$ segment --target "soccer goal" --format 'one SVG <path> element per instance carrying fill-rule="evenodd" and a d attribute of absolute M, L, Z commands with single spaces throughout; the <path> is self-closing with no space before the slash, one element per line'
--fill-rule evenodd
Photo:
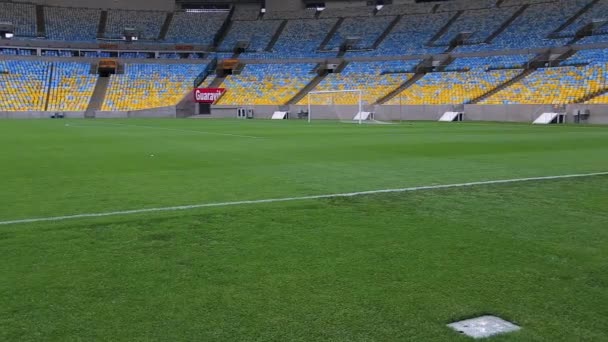
<path fill-rule="evenodd" d="M 309 92 L 307 96 L 308 114 L 308 121 L 315 119 L 336 119 L 342 122 L 348 122 L 361 124 L 365 122 L 373 119 L 373 113 L 369 111 L 364 111 L 363 94 L 363 90 L 335 90 L 331 91 L 317 91 Z"/>

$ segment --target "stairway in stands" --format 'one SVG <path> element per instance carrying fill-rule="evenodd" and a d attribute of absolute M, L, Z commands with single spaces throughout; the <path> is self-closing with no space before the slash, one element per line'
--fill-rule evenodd
<path fill-rule="evenodd" d="M 530 5 L 526 4 L 522 6 L 509 18 L 495 31 L 487 37 L 484 43 L 489 44 L 497 37 L 502 33 L 518 18 L 522 15 L 529 6 Z"/>
<path fill-rule="evenodd" d="M 427 74 L 424 72 L 417 72 L 410 78 L 404 82 L 399 86 L 393 90 L 383 97 L 377 100 L 375 104 L 378 105 L 384 104 L 391 100 L 410 87 Z"/>
<path fill-rule="evenodd" d="M 286 26 L 288 22 L 288 20 L 283 20 L 277 29 L 272 38 L 265 49 L 265 51 L 270 52 L 273 50 L 274 46 L 280 37 Z"/>
<path fill-rule="evenodd" d="M 332 28 L 330 30 L 324 39 L 321 43 L 318 49 L 323 51 L 326 47 L 326 45 L 327 45 L 338 30 L 344 20 L 344 18 L 339 18 Z"/>
<path fill-rule="evenodd" d="M 46 37 L 46 28 L 44 16 L 44 6 L 40 5 L 36 5 L 36 16 L 37 32 L 37 36 L 40 37 Z"/>
<path fill-rule="evenodd" d="M 433 46 L 435 42 L 445 34 L 449 29 L 458 19 L 464 12 L 465 11 L 461 10 L 457 12 L 456 12 L 444 26 L 428 41 L 427 45 L 429 46 Z"/>
<path fill-rule="evenodd" d="M 98 27 L 97 37 L 99 38 L 103 38 L 105 34 L 107 24 L 108 12 L 107 10 L 102 10 L 101 13 L 100 17 L 100 21 Z"/>
<path fill-rule="evenodd" d="M 106 93 L 109 85 L 110 77 L 98 77 L 93 93 L 85 114 L 85 118 L 95 118 L 95 112 L 101 110 Z"/>
<path fill-rule="evenodd" d="M 524 70 L 519 74 L 511 79 L 499 85 L 493 89 L 482 95 L 478 97 L 471 100 L 468 104 L 476 104 L 490 97 L 504 89 L 505 89 L 518 82 L 534 72 L 537 69 L 533 68 L 529 68 Z"/>
<path fill-rule="evenodd" d="M 593 6 L 599 2 L 601 0 L 593 0 L 568 19 L 568 20 L 563 23 L 555 30 L 549 35 L 550 38 L 559 37 L 559 33 L 564 29 L 571 25 L 573 23 L 580 17 L 590 10 Z"/>
<path fill-rule="evenodd" d="M 174 12 L 168 12 L 166 16 L 165 20 L 161 28 L 161 30 L 159 35 L 158 40 L 165 40 L 167 33 L 170 27 L 174 16 Z"/>
<path fill-rule="evenodd" d="M 398 15 L 396 18 L 391 21 L 391 22 L 384 31 L 378 38 L 374 43 L 372 46 L 372 49 L 377 49 L 388 36 L 392 31 L 397 24 L 398 24 L 402 17 L 402 15 Z"/>

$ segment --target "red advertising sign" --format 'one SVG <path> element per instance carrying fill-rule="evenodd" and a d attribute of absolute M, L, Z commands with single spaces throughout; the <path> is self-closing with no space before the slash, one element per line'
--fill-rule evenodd
<path fill-rule="evenodd" d="M 194 90 L 194 95 L 195 101 L 199 103 L 213 104 L 225 93 L 225 88 L 198 88 Z"/>

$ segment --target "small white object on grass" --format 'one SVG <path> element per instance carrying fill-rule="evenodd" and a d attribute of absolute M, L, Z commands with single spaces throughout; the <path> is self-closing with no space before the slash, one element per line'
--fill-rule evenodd
<path fill-rule="evenodd" d="M 152 154 L 151 153 L 150 157 L 154 157 L 156 155 Z"/>
<path fill-rule="evenodd" d="M 66 127 L 71 126 L 69 124 L 65 124 Z"/>
<path fill-rule="evenodd" d="M 486 315 L 479 317 L 448 324 L 449 327 L 460 333 L 475 339 L 491 337 L 491 336 L 513 332 L 521 329 L 519 326 L 495 316 Z"/>

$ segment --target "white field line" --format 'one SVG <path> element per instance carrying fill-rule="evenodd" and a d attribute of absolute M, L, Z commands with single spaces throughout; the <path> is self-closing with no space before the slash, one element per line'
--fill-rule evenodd
<path fill-rule="evenodd" d="M 93 218 L 157 212 L 178 211 L 202 208 L 232 206 L 253 204 L 272 203 L 296 201 L 361 196 L 388 193 L 399 193 L 441 189 L 472 187 L 482 185 L 490 185 L 512 183 L 576 178 L 600 176 L 607 176 L 608 172 L 562 175 L 498 180 L 482 181 L 440 185 L 420 186 L 414 187 L 374 190 L 357 192 L 316 195 L 293 197 L 223 202 L 198 204 L 156 208 L 138 209 L 99 213 L 87 213 L 63 216 L 22 219 L 0 221 L 0 225 L 6 225 L 69 220 L 84 218 Z"/>
<path fill-rule="evenodd" d="M 103 122 L 105 123 L 89 124 L 82 125 L 78 124 L 70 124 L 70 126 L 81 127 L 99 127 L 105 125 L 128 127 L 144 128 L 162 130 L 180 132 L 195 133 L 209 135 L 227 136 L 234 137 L 245 138 L 258 139 L 262 139 L 262 137 L 245 135 L 234 134 L 228 133 L 223 133 L 203 131 L 183 129 L 179 129 L 163 127 L 139 125 L 127 124 L 107 123 Z"/>

